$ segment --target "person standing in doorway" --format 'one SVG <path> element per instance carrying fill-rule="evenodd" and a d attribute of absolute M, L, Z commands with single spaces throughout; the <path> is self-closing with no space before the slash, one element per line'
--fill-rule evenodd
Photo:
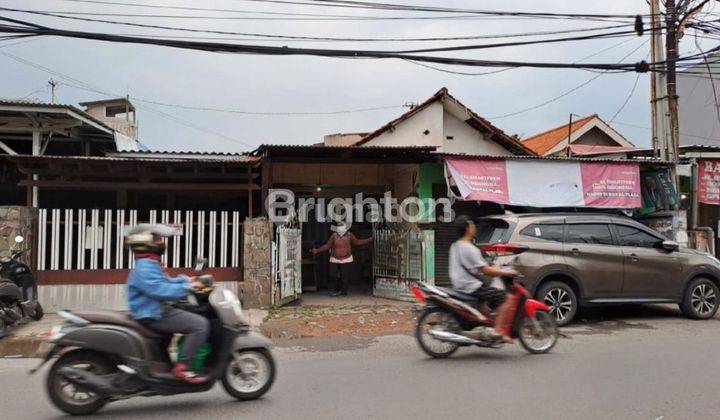
<path fill-rule="evenodd" d="M 330 250 L 330 267 L 329 272 L 331 279 L 334 279 L 334 287 L 333 296 L 347 295 L 348 291 L 348 284 L 351 273 L 351 269 L 353 260 L 352 249 L 353 246 L 363 246 L 373 241 L 372 236 L 365 239 L 359 239 L 353 234 L 348 231 L 347 226 L 344 221 L 339 221 L 334 229 L 335 231 L 324 245 L 312 249 L 313 254 L 321 253 Z"/>

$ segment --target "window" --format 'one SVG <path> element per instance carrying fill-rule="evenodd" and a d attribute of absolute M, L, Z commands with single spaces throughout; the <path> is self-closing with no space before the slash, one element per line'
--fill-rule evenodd
<path fill-rule="evenodd" d="M 566 243 L 586 244 L 590 244 L 613 245 L 612 235 L 609 226 L 605 224 L 569 224 Z"/>
<path fill-rule="evenodd" d="M 562 242 L 564 231 L 564 224 L 532 224 L 523 229 L 520 233 L 521 235 L 549 241 Z"/>
<path fill-rule="evenodd" d="M 624 225 L 616 225 L 620 244 L 626 246 L 650 248 L 659 247 L 663 240 L 639 229 Z"/>
<path fill-rule="evenodd" d="M 476 230 L 477 230 L 475 238 L 478 243 L 483 244 L 487 244 L 503 242 L 506 235 L 510 227 L 508 223 L 502 220 L 496 219 L 482 219 L 476 222 Z"/>

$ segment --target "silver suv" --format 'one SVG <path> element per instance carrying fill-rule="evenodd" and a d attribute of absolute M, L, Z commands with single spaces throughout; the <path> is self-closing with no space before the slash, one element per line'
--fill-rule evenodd
<path fill-rule="evenodd" d="M 478 240 L 485 255 L 499 263 L 509 256 L 515 256 L 514 266 L 525 276 L 523 282 L 536 297 L 550 306 L 560 325 L 570 323 L 581 306 L 617 304 L 654 303 L 678 303 L 684 315 L 694 319 L 708 319 L 713 317 L 718 309 L 718 285 L 720 281 L 720 261 L 711 255 L 680 246 L 634 220 L 625 217 L 603 214 L 574 213 L 568 214 L 545 213 L 485 217 L 477 220 Z"/>

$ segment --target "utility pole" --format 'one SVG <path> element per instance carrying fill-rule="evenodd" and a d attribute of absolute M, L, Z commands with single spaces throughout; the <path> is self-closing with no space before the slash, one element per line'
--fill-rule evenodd
<path fill-rule="evenodd" d="M 48 82 L 51 88 L 51 103 L 55 104 L 56 102 L 56 88 L 58 84 L 58 82 L 51 78 Z"/>
<path fill-rule="evenodd" d="M 676 81 L 676 64 L 678 57 L 678 43 L 677 32 L 678 16 L 675 0 L 666 0 L 666 43 L 667 59 L 666 63 L 668 104 L 670 128 L 668 150 L 668 159 L 676 165 L 679 157 L 679 133 L 677 84 Z M 675 182 L 677 187 L 677 178 Z"/>
<path fill-rule="evenodd" d="M 579 115 L 572 113 L 571 112 L 569 116 L 568 133 L 567 144 L 566 157 L 571 157 L 571 140 L 572 128 L 573 116 L 578 116 L 579 118 Z"/>

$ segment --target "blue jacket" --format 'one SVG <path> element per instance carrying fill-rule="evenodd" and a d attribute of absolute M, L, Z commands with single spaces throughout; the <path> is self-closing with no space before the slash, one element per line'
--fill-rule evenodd
<path fill-rule="evenodd" d="M 130 274 L 126 286 L 130 310 L 132 318 L 137 319 L 151 318 L 161 319 L 163 302 L 180 300 L 187 296 L 191 287 L 188 277 L 182 275 L 174 278 L 168 276 L 158 262 L 149 258 L 141 258 L 135 260 L 135 268 Z"/>

